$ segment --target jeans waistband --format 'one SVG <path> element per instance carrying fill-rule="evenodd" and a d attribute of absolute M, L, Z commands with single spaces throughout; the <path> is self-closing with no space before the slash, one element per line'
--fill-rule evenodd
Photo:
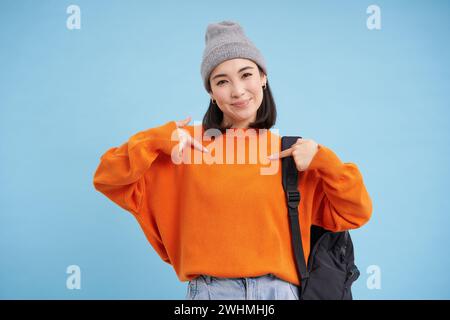
<path fill-rule="evenodd" d="M 201 276 L 207 284 L 210 284 L 213 280 L 214 279 L 219 280 L 223 278 L 221 278 L 208 275 L 201 275 Z M 274 275 L 270 273 L 261 276 L 251 277 L 247 277 L 253 279 L 265 277 L 274 277 Z M 242 277 L 238 278 L 234 278 L 240 280 L 246 279 L 245 278 L 245 277 Z"/>

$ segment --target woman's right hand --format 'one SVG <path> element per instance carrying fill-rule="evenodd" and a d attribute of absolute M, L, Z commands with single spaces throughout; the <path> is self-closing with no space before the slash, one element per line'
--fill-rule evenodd
<path fill-rule="evenodd" d="M 177 132 L 179 137 L 178 152 L 179 156 L 181 157 L 185 148 L 191 146 L 200 151 L 208 153 L 210 151 L 205 147 L 200 143 L 200 142 L 196 140 L 191 136 L 187 130 L 183 129 L 183 127 L 187 125 L 191 120 L 190 116 L 183 120 L 179 121 L 175 121 L 177 128 Z"/>

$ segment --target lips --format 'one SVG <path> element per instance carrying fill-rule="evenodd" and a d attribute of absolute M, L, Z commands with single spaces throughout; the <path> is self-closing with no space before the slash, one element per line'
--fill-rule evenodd
<path fill-rule="evenodd" d="M 248 102 L 252 99 L 250 97 L 250 99 L 238 101 L 238 102 L 232 104 L 233 106 L 238 107 L 243 107 L 247 106 Z"/>

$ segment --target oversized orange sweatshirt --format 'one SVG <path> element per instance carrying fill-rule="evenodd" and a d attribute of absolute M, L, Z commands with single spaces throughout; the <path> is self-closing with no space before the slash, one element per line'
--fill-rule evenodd
<path fill-rule="evenodd" d="M 149 242 L 163 260 L 172 265 L 180 281 L 188 281 L 202 274 L 220 277 L 252 277 L 271 273 L 284 280 L 299 285 L 291 243 L 288 215 L 281 175 L 281 160 L 265 161 L 265 157 L 256 157 L 257 161 L 250 161 L 251 156 L 267 147 L 266 156 L 281 150 L 281 137 L 269 130 L 254 136 L 244 134 L 254 129 L 245 129 L 242 135 L 237 134 L 235 128 L 232 135 L 224 134 L 211 141 L 199 138 L 197 128 L 203 134 L 201 126 L 185 126 L 186 130 L 212 152 L 205 154 L 195 152 L 193 148 L 187 148 L 181 162 L 171 156 L 178 145 L 175 122 L 171 121 L 166 124 L 137 133 L 121 146 L 111 148 L 103 154 L 94 176 L 94 187 L 121 207 L 133 214 L 139 223 Z M 298 188 L 301 193 L 299 216 L 305 258 L 310 254 L 310 225 L 315 224 L 333 231 L 340 231 L 358 228 L 369 220 L 372 212 L 372 203 L 358 168 L 354 163 L 343 163 L 331 149 L 319 144 L 319 148 L 307 170 L 299 172 Z M 238 159 L 244 150 L 244 161 Z M 251 142 L 257 140 L 257 149 Z M 222 157 L 212 158 L 223 152 Z M 279 142 L 274 149 L 273 141 Z"/>

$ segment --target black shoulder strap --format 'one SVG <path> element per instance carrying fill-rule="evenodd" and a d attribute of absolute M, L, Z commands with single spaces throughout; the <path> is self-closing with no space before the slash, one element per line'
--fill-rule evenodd
<path fill-rule="evenodd" d="M 282 161 L 282 180 L 283 186 L 286 196 L 291 234 L 292 245 L 294 252 L 296 263 L 297 271 L 300 279 L 301 285 L 300 300 L 307 281 L 309 276 L 304 255 L 303 247 L 301 239 L 300 223 L 299 222 L 298 209 L 301 197 L 298 187 L 298 172 L 293 157 L 289 156 L 281 159 Z M 281 149 L 284 150 L 289 148 L 301 137 L 293 136 L 283 136 L 281 142 Z"/>

